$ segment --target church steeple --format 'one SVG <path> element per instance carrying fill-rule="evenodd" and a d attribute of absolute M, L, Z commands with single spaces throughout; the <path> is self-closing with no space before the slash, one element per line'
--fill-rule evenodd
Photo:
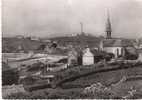
<path fill-rule="evenodd" d="M 111 34 L 112 30 L 111 27 L 111 23 L 109 13 L 107 10 L 107 16 L 106 29 L 106 37 L 107 39 L 111 39 Z"/>

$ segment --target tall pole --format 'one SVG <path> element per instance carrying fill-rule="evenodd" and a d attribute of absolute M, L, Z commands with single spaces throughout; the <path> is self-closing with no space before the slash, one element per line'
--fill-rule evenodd
<path fill-rule="evenodd" d="M 81 28 L 81 35 L 83 32 L 83 24 L 84 23 L 80 22 Z"/>

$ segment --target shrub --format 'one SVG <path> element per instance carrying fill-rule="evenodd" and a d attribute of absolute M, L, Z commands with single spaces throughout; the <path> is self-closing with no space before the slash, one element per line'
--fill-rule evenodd
<path fill-rule="evenodd" d="M 55 94 L 50 94 L 48 97 L 48 99 L 70 99 L 72 97 L 59 93 L 53 93 Z"/>
<path fill-rule="evenodd" d="M 30 85 L 36 82 L 37 80 L 31 76 L 28 76 L 22 80 L 21 81 L 22 84 L 26 85 Z"/>
<path fill-rule="evenodd" d="M 6 98 L 5 96 L 4 99 L 29 99 L 30 97 L 30 95 L 25 93 L 20 92 L 18 93 L 14 93 L 10 95 L 9 94 Z"/>
<path fill-rule="evenodd" d="M 68 59 L 66 58 L 64 58 L 60 60 L 56 63 L 67 63 Z"/>
<path fill-rule="evenodd" d="M 14 69 L 10 69 L 2 71 L 2 85 L 7 85 L 18 84 L 19 76 L 18 71 Z"/>
<path fill-rule="evenodd" d="M 27 67 L 28 68 L 27 71 L 38 71 L 43 68 L 45 67 L 43 66 L 47 66 L 45 64 L 41 62 L 36 62 L 38 63 L 35 63 Z"/>
<path fill-rule="evenodd" d="M 43 93 L 45 92 L 37 93 L 31 93 L 33 92 L 29 93 L 24 93 L 20 92 L 18 93 L 14 93 L 10 95 L 9 95 L 3 99 L 47 99 L 48 98 L 48 94 Z"/>

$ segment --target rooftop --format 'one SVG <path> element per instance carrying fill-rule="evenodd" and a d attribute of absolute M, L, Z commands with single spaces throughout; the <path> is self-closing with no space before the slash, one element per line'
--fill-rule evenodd
<path fill-rule="evenodd" d="M 103 41 L 103 46 L 106 47 L 124 47 L 133 46 L 133 44 L 131 40 L 125 39 L 106 39 L 104 40 Z"/>

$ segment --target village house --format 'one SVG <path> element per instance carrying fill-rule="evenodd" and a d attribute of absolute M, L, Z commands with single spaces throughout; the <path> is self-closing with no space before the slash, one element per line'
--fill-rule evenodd
<path fill-rule="evenodd" d="M 68 66 L 71 66 L 79 64 L 78 63 L 78 55 L 77 51 L 73 48 L 72 47 L 71 51 L 68 52 Z"/>
<path fill-rule="evenodd" d="M 55 42 L 50 42 L 45 45 L 44 43 L 44 51 L 50 54 L 56 52 L 57 50 L 56 51 L 58 44 Z"/>
<path fill-rule="evenodd" d="M 19 39 L 24 39 L 24 36 L 22 35 L 16 35 L 16 38 Z"/>
<path fill-rule="evenodd" d="M 78 50 L 80 49 L 74 50 L 76 49 L 71 49 L 71 51 L 69 51 L 68 56 L 68 66 L 83 65 L 91 65 L 96 63 L 104 59 L 104 57 L 106 53 L 102 51 L 99 51 L 93 48 L 87 48 L 89 47 L 85 48 L 84 50 Z"/>
<path fill-rule="evenodd" d="M 135 39 L 134 41 L 133 39 L 133 44 L 136 49 L 139 49 L 139 39 Z"/>
<path fill-rule="evenodd" d="M 106 55 L 107 55 L 106 52 L 99 50 L 97 50 L 93 48 L 86 48 L 83 52 L 81 57 L 82 57 L 81 61 L 82 59 L 82 65 L 91 65 L 99 62 L 104 60 L 105 58 L 106 60 Z M 109 58 L 107 58 L 108 59 L 112 58 L 109 56 Z"/>
<path fill-rule="evenodd" d="M 138 61 L 141 61 L 142 63 L 142 39 L 140 39 L 137 41 L 138 45 L 137 51 L 139 56 L 138 58 Z"/>
<path fill-rule="evenodd" d="M 138 60 L 139 61 L 141 61 L 142 63 L 142 50 L 140 49 L 137 50 L 139 55 Z"/>
<path fill-rule="evenodd" d="M 94 64 L 94 55 L 90 50 L 90 48 L 86 48 L 83 53 L 83 54 L 82 58 L 83 56 L 82 61 L 83 65 L 90 65 Z"/>
<path fill-rule="evenodd" d="M 25 52 L 24 47 L 22 45 L 18 45 L 17 50 L 16 52 L 23 53 Z"/>
<path fill-rule="evenodd" d="M 39 38 L 35 36 L 31 36 L 30 39 L 34 41 L 40 41 L 40 39 Z"/>
<path fill-rule="evenodd" d="M 46 43 L 50 43 L 52 41 L 48 39 L 42 39 L 41 41 Z"/>
<path fill-rule="evenodd" d="M 29 52 L 28 50 L 28 57 L 33 57 L 34 55 L 34 51 L 30 50 Z"/>
<path fill-rule="evenodd" d="M 139 39 L 138 41 L 138 45 L 139 49 L 142 49 L 142 39 Z"/>
<path fill-rule="evenodd" d="M 142 49 L 142 44 L 141 45 L 140 43 L 139 48 Z"/>
<path fill-rule="evenodd" d="M 49 45 L 46 45 L 44 51 L 50 54 L 52 53 L 52 50 L 51 50 Z"/>

